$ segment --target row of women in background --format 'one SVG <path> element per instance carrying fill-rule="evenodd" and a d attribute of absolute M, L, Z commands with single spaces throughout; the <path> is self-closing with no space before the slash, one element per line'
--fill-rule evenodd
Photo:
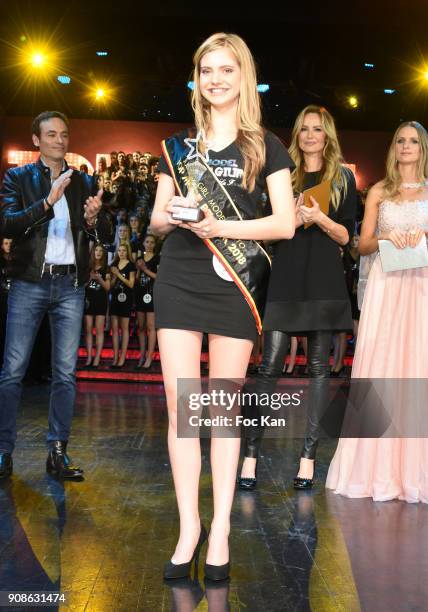
<path fill-rule="evenodd" d="M 117 316 L 112 313 L 111 324 L 114 353 L 113 367 L 121 367 L 125 362 L 126 349 L 129 341 L 130 312 L 135 311 L 137 319 L 140 356 L 137 367 L 150 368 L 156 343 L 156 335 L 153 308 L 153 283 L 159 262 L 162 240 L 148 232 L 144 237 L 143 232 L 149 228 L 137 213 L 129 213 L 122 208 L 117 214 L 116 243 L 106 250 L 102 245 L 94 245 L 91 256 L 91 279 L 87 289 L 85 320 L 85 340 L 87 351 L 86 366 L 99 367 L 102 349 L 103 349 L 107 315 L 109 311 L 109 297 L 120 293 L 128 299 L 120 303 L 120 312 Z M 343 249 L 342 261 L 352 308 L 354 326 L 352 339 L 348 341 L 348 331 L 339 332 L 334 338 L 332 376 L 342 375 L 344 369 L 344 360 L 349 342 L 353 345 L 357 337 L 359 314 L 357 302 L 357 288 L 359 268 L 358 241 L 359 237 L 355 235 L 349 248 Z M 10 283 L 8 268 L 12 239 L 2 238 L 0 246 L 0 364 L 2 360 L 7 310 L 7 300 Z M 307 339 L 303 336 L 298 338 L 293 335 L 290 346 L 290 356 L 283 370 L 286 375 L 294 375 L 299 342 L 306 359 L 307 353 Z M 131 276 L 125 280 L 133 285 L 133 290 L 120 280 L 111 285 L 112 275 L 109 265 L 121 268 L 121 275 Z M 113 260 L 118 258 L 120 254 L 125 255 L 125 250 L 118 251 L 123 242 L 126 250 L 126 259 L 114 265 Z M 254 353 L 254 365 L 248 372 L 252 373 L 258 364 L 260 345 Z M 93 330 L 95 330 L 95 347 L 94 345 Z M 125 292 L 129 291 L 130 299 Z"/>
<path fill-rule="evenodd" d="M 113 348 L 113 359 L 112 368 L 122 368 L 125 364 L 129 340 L 129 325 L 132 309 L 136 311 L 139 331 L 140 357 L 137 368 L 149 368 L 152 362 L 156 341 L 153 306 L 153 287 L 160 258 L 156 250 L 156 237 L 148 233 L 143 240 L 143 252 L 139 252 L 134 260 L 130 242 L 126 240 L 120 242 L 111 265 L 107 265 L 107 253 L 101 244 L 94 245 L 91 253 L 90 270 L 90 280 L 86 288 L 85 319 L 85 329 L 87 356 L 86 366 L 99 367 L 101 354 L 104 344 L 104 334 L 106 315 L 110 313 Z M 93 357 L 93 332 L 94 326 L 96 331 L 95 355 Z"/>

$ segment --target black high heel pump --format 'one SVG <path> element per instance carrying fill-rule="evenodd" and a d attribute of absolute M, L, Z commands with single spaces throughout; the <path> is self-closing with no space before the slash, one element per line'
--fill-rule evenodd
<path fill-rule="evenodd" d="M 195 574 L 197 571 L 200 551 L 202 546 L 207 539 L 207 531 L 201 522 L 201 530 L 198 542 L 196 546 L 191 559 L 187 562 L 179 564 L 175 564 L 171 561 L 167 562 L 164 567 L 164 579 L 169 580 L 169 579 L 184 578 L 190 575 L 191 568 L 193 561 L 195 564 Z"/>

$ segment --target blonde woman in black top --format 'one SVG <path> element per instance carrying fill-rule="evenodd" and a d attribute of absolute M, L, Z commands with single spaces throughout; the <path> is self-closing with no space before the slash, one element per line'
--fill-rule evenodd
<path fill-rule="evenodd" d="M 163 572 L 166 578 L 186 577 L 207 535 L 199 517 L 198 497 L 201 454 L 199 438 L 179 438 L 177 430 L 177 384 L 180 378 L 200 379 L 200 358 L 203 333 L 208 333 L 211 379 L 244 379 L 254 341 L 261 327 L 259 311 L 269 271 L 269 259 L 256 240 L 289 238 L 293 235 L 295 218 L 289 169 L 293 164 L 284 146 L 274 135 L 262 128 L 260 106 L 254 61 L 245 42 L 238 35 L 218 33 L 206 40 L 195 53 L 192 102 L 195 114 L 195 127 L 164 140 L 156 200 L 150 224 L 152 231 L 166 236 L 154 291 L 155 316 L 169 416 L 168 444 L 180 519 L 180 535 L 174 554 Z M 240 444 L 238 437 L 213 437 L 211 441 L 211 460 L 214 506 L 204 575 L 211 579 L 225 579 L 229 573 L 229 549 L 230 515 L 233 499 Z M 183 207 L 194 207 L 199 200 L 203 217 L 200 222 L 184 223 L 171 216 Z M 262 218 L 255 218 L 261 192 L 268 188 L 273 213 Z"/>
<path fill-rule="evenodd" d="M 136 269 L 132 259 L 131 247 L 129 242 L 123 242 L 119 246 L 115 257 L 110 268 L 111 278 L 111 294 L 110 309 L 112 332 L 113 351 L 114 355 L 112 368 L 122 368 L 125 363 L 127 350 L 129 341 L 129 324 L 133 302 L 133 289 L 135 281 Z M 122 336 L 120 357 L 119 356 L 119 328 Z"/>
<path fill-rule="evenodd" d="M 352 328 L 351 308 L 343 271 L 340 247 L 346 245 L 353 233 L 356 211 L 356 188 L 354 176 L 344 165 L 333 118 L 325 108 L 311 105 L 302 110 L 296 119 L 289 151 L 296 165 L 292 178 L 295 194 L 327 180 L 331 180 L 330 208 L 327 216 L 321 211 L 318 203 L 311 197 L 313 207 L 305 207 L 299 197 L 296 208 L 296 231 L 294 239 L 276 242 L 263 325 L 264 333 L 264 348 L 262 362 L 257 375 L 257 385 L 259 393 L 272 391 L 282 371 L 290 336 L 306 335 L 308 339 L 308 373 L 311 378 L 308 405 L 308 427 L 301 455 L 299 470 L 294 482 L 295 489 L 309 488 L 313 485 L 314 463 L 319 434 L 319 419 L 326 402 L 330 372 L 329 360 L 333 332 Z M 260 435 L 246 440 L 245 457 L 239 481 L 240 489 L 253 489 L 256 484 L 256 466 L 260 442 Z M 312 224 L 305 230 L 304 223 Z"/>

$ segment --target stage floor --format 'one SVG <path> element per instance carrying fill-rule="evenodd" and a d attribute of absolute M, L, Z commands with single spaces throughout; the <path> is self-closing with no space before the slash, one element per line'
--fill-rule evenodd
<path fill-rule="evenodd" d="M 73 460 L 85 469 L 86 481 L 62 484 L 45 474 L 48 385 L 25 389 L 20 417 L 13 479 L 0 484 L 0 591 L 59 591 L 67 593 L 68 606 L 44 608 L 49 610 L 126 611 L 208 610 L 213 611 L 328 611 L 420 611 L 428 609 L 428 505 L 395 501 L 383 503 L 342 498 L 324 488 L 326 472 L 336 441 L 322 442 L 318 456 L 315 488 L 310 492 L 296 492 L 290 487 L 301 445 L 300 440 L 265 440 L 259 468 L 259 486 L 254 493 L 237 492 L 233 506 L 231 543 L 232 569 L 230 584 L 205 588 L 200 564 L 200 580 L 163 584 L 162 567 L 174 549 L 177 535 L 177 515 L 166 444 L 167 420 L 163 386 L 154 384 L 80 383 L 78 389 L 77 407 L 69 449 Z M 208 441 L 204 441 L 200 499 L 202 521 L 209 526 L 211 506 Z"/>

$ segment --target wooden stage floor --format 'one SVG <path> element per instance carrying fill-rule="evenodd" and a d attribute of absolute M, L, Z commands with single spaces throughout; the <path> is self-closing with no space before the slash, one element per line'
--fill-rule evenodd
<path fill-rule="evenodd" d="M 310 492 L 295 492 L 291 487 L 301 444 L 300 440 L 265 440 L 258 475 L 260 484 L 254 493 L 237 492 L 233 506 L 231 546 L 232 570 L 230 583 L 214 587 L 205 587 L 200 565 L 200 580 L 163 584 L 162 567 L 173 551 L 177 535 L 177 515 L 166 444 L 166 409 L 162 385 L 80 382 L 72 438 L 68 447 L 73 460 L 85 468 L 85 482 L 61 484 L 44 472 L 46 455 L 45 440 L 49 386 L 25 388 L 20 417 L 13 478 L 0 484 L 0 591 L 59 591 L 67 593 L 68 606 L 44 608 L 97 612 L 191 610 L 221 612 L 225 610 L 249 612 L 276 611 L 427 611 L 428 591 L 428 505 L 399 502 L 374 503 L 367 499 L 349 500 L 324 489 L 325 475 L 336 444 L 334 440 L 322 442 L 318 456 L 315 488 Z M 208 441 L 204 441 L 200 499 L 204 524 L 210 525 L 211 505 Z"/>

